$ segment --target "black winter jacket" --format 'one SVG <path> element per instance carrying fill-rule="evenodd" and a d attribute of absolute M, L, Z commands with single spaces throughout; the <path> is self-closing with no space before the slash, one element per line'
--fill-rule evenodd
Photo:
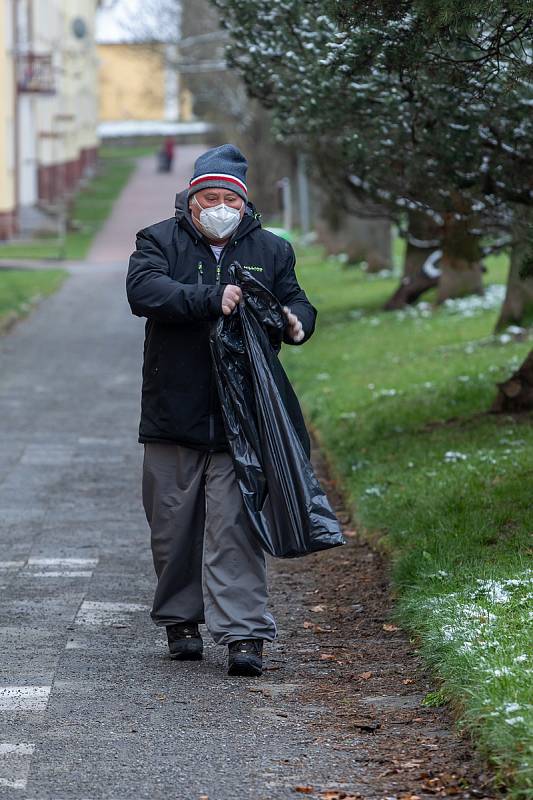
<path fill-rule="evenodd" d="M 209 451 L 228 450 L 212 363 L 209 341 L 210 322 L 222 314 L 222 295 L 228 280 L 228 268 L 233 260 L 252 270 L 259 280 L 272 291 L 283 305 L 288 305 L 301 321 L 305 335 L 297 344 L 284 332 L 283 342 L 302 345 L 314 332 L 317 311 L 298 284 L 294 269 L 295 257 L 293 249 L 287 241 L 261 228 L 258 215 L 250 202 L 237 229 L 222 251 L 218 266 L 207 239 L 194 227 L 187 206 L 187 190 L 176 196 L 176 216 L 143 228 L 136 235 L 136 249 L 130 257 L 126 283 L 127 296 L 133 314 L 146 317 L 139 442 L 169 442 Z"/>

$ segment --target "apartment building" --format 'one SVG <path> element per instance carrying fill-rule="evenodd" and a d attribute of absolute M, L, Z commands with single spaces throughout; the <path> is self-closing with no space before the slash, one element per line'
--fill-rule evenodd
<path fill-rule="evenodd" d="M 102 138 L 171 135 L 175 137 L 206 133 L 210 126 L 203 121 L 195 119 L 193 112 L 193 98 L 183 79 L 184 64 L 180 53 L 181 23 L 180 3 L 176 0 L 163 0 L 159 3 L 145 3 L 141 0 L 102 0 L 97 15 L 96 37 L 99 60 L 99 131 Z"/>
<path fill-rule="evenodd" d="M 82 177 L 94 168 L 98 147 L 98 65 L 94 34 L 95 18 L 98 0 L 2 0 L 0 7 L 0 90 L 2 98 L 0 109 L 0 239 L 46 227 L 56 206 L 75 191 Z"/>

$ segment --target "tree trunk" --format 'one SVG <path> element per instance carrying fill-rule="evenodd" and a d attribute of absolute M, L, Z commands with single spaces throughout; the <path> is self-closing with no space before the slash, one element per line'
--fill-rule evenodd
<path fill-rule="evenodd" d="M 444 224 L 442 246 L 443 253 L 441 263 L 442 273 L 438 282 L 437 303 L 442 303 L 444 300 L 474 294 L 483 295 L 482 277 L 483 271 L 479 239 L 469 232 L 467 222 L 463 220 L 457 221 L 450 213 Z"/>
<path fill-rule="evenodd" d="M 425 214 L 421 212 L 410 211 L 408 215 L 408 233 L 406 250 L 404 264 L 404 277 L 415 277 L 419 272 L 424 263 L 431 252 L 440 246 L 440 237 L 438 229 L 434 222 Z"/>
<path fill-rule="evenodd" d="M 516 231 L 517 237 L 511 251 L 511 259 L 506 294 L 496 326 L 496 332 L 512 324 L 527 326 L 533 324 L 533 274 L 521 277 L 520 272 L 526 258 L 529 254 L 532 246 L 524 231 Z"/>
<path fill-rule="evenodd" d="M 394 293 L 384 305 L 384 310 L 397 310 L 415 302 L 419 296 L 429 289 L 437 285 L 439 276 L 426 274 L 422 268 L 433 251 L 440 246 L 437 226 L 431 220 L 428 216 L 420 212 L 409 212 L 408 219 L 408 233 L 402 281 Z"/>
<path fill-rule="evenodd" d="M 498 394 L 490 410 L 493 413 L 512 413 L 533 411 L 533 349 L 527 357 L 521 366 L 507 381 L 498 384 Z"/>

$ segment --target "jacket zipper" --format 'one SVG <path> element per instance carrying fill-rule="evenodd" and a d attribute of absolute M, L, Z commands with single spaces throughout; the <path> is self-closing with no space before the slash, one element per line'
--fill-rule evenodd
<path fill-rule="evenodd" d="M 214 439 L 214 424 L 213 401 L 213 366 L 211 362 L 209 384 L 209 443 L 211 444 Z M 197 265 L 197 285 L 203 285 L 203 262 L 199 261 Z M 218 269 L 217 271 L 217 284 L 219 278 Z"/>
<path fill-rule="evenodd" d="M 210 446 L 214 441 L 214 394 L 213 390 L 214 386 L 214 368 L 211 362 L 209 393 L 210 402 L 209 407 L 210 412 L 209 415 L 209 440 Z M 220 282 L 221 272 L 220 260 L 216 267 L 216 276 L 215 283 L 217 286 Z"/>
<path fill-rule="evenodd" d="M 209 440 L 210 446 L 214 441 L 214 413 L 213 402 L 214 368 L 211 362 L 209 393 Z M 226 248 L 231 244 L 235 245 L 237 240 L 229 241 L 221 252 L 219 260 L 216 266 L 216 274 L 215 285 L 220 285 L 222 265 L 222 259 L 227 251 Z M 198 282 L 201 283 L 203 274 L 203 267 L 202 262 L 199 262 L 198 267 Z"/>

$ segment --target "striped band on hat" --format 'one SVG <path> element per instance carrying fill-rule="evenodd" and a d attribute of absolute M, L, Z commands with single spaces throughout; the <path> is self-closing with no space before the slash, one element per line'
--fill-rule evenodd
<path fill-rule="evenodd" d="M 233 183 L 241 188 L 245 192 L 247 192 L 247 188 L 245 183 L 235 176 L 222 173 L 207 173 L 194 178 L 190 182 L 190 187 L 195 187 L 200 183 L 211 181 L 222 181 L 230 183 Z"/>
<path fill-rule="evenodd" d="M 226 189 L 233 191 L 247 202 L 247 187 L 246 182 L 247 160 L 237 147 L 228 143 L 211 149 L 199 156 L 196 160 L 194 167 L 194 171 L 189 184 L 188 194 L 189 198 L 197 192 L 207 188 Z"/>

